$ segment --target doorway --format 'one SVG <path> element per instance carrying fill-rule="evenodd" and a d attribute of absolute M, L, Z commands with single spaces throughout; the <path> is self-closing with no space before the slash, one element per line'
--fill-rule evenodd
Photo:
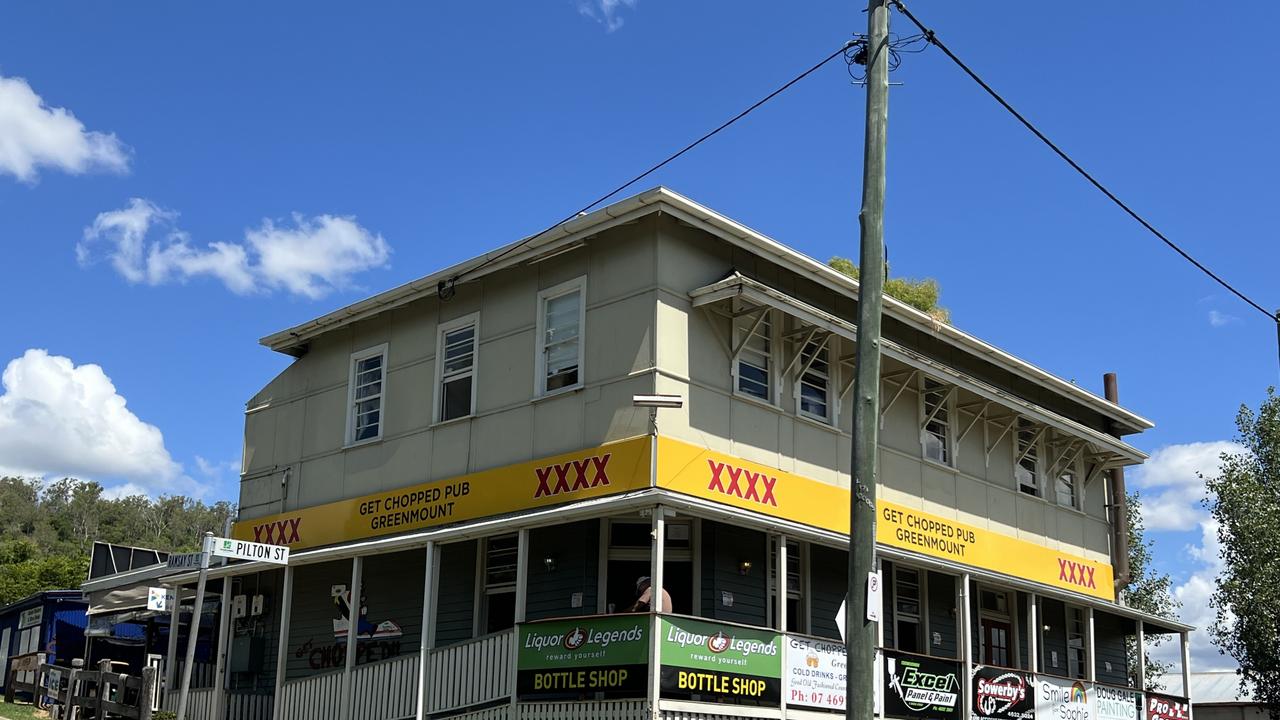
<path fill-rule="evenodd" d="M 1012 633 L 1010 622 L 987 618 L 981 618 L 981 628 L 983 655 L 982 660 L 983 664 L 1004 667 L 1012 667 L 1010 649 L 1010 640 Z"/>
<path fill-rule="evenodd" d="M 606 531 L 608 540 L 607 563 L 605 575 L 603 613 L 627 612 L 636 603 L 638 579 L 651 575 L 651 523 L 643 519 L 609 519 Z M 664 612 L 693 615 L 694 601 L 693 554 L 692 549 L 693 530 L 691 521 L 680 522 L 669 519 L 666 523 L 666 540 L 664 551 L 663 588 L 670 597 L 672 607 L 664 608 Z"/>

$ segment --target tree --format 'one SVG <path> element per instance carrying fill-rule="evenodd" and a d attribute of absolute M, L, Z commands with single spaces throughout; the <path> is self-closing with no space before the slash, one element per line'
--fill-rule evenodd
<path fill-rule="evenodd" d="M 1247 405 L 1242 405 L 1236 417 L 1239 440 L 1246 452 L 1222 454 L 1218 477 L 1205 479 L 1209 495 L 1205 502 L 1217 524 L 1223 567 L 1211 602 L 1217 616 L 1210 630 L 1216 646 L 1239 662 L 1242 690 L 1251 690 L 1255 698 L 1268 709 L 1273 720 L 1280 720 L 1280 554 L 1276 553 L 1280 544 L 1280 399 L 1272 386 L 1255 414 Z"/>
<path fill-rule="evenodd" d="M 884 293 L 928 314 L 939 322 L 950 323 L 950 312 L 939 304 L 940 288 L 936 280 L 929 278 L 918 280 L 906 278 L 887 278 L 884 287 Z M 858 266 L 848 259 L 836 256 L 828 260 L 828 266 L 856 280 L 860 277 Z"/>
<path fill-rule="evenodd" d="M 1168 574 L 1157 573 L 1151 566 L 1151 542 L 1145 538 L 1145 530 L 1141 514 L 1141 497 L 1135 493 L 1129 493 L 1127 499 L 1130 581 L 1121 591 L 1121 599 L 1125 605 L 1159 617 L 1174 618 L 1180 605 L 1172 595 L 1172 582 Z M 1150 691 L 1157 691 L 1165 688 L 1158 678 L 1172 670 L 1172 663 L 1165 663 L 1154 660 L 1146 650 L 1159 645 L 1164 638 L 1158 635 L 1149 637 L 1148 647 L 1144 649 L 1146 674 L 1142 679 L 1137 676 L 1138 662 L 1136 637 L 1126 639 L 1126 645 L 1131 686 Z"/>

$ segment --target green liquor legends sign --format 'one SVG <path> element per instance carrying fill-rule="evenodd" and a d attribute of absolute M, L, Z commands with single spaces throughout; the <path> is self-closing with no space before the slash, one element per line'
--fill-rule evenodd
<path fill-rule="evenodd" d="M 518 697 L 574 697 L 604 693 L 612 697 L 641 697 L 645 695 L 650 638 L 650 618 L 646 615 L 631 614 L 600 617 L 573 618 L 520 624 L 518 634 L 517 691 Z"/>
<path fill-rule="evenodd" d="M 682 698 L 702 697 L 747 704 L 777 704 L 780 698 L 782 669 L 781 663 L 782 635 L 773 631 L 735 626 L 686 618 L 659 617 L 659 632 L 661 660 L 661 689 L 664 696 Z"/>

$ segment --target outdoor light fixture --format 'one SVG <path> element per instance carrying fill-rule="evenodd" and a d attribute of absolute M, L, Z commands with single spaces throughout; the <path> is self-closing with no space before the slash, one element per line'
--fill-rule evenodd
<path fill-rule="evenodd" d="M 633 405 L 637 407 L 660 408 L 681 408 L 683 405 L 683 397 L 679 395 L 657 394 L 637 394 L 633 396 Z"/>
<path fill-rule="evenodd" d="M 556 568 L 556 560 L 554 556 L 547 555 L 543 560 L 543 564 L 547 572 L 553 572 Z"/>
<path fill-rule="evenodd" d="M 739 565 L 739 571 L 741 575 L 748 575 L 752 567 L 752 563 L 749 561 L 742 561 Z"/>

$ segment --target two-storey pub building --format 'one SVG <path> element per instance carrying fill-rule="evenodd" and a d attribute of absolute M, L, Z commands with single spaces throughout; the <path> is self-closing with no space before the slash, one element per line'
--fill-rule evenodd
<path fill-rule="evenodd" d="M 221 583 L 224 611 L 208 687 L 192 691 L 192 718 L 389 720 L 395 718 L 828 718 L 843 708 L 845 661 L 836 619 L 846 594 L 852 378 L 858 286 L 851 278 L 676 193 L 658 187 L 561 226 L 262 339 L 265 346 L 296 359 L 247 403 L 237 538 L 290 546 L 289 566 L 237 562 L 210 571 Z M 1132 646 L 1155 634 L 1185 639 L 1189 628 L 1118 604 L 1117 472 L 1145 458 L 1123 439 L 1152 426 L 1140 416 L 893 299 L 885 299 L 877 549 L 883 601 L 876 707 L 883 718 L 1128 720 L 1178 716 L 1186 701 L 1135 692 Z M 680 407 L 638 406 L 640 395 L 678 396 Z M 169 580 L 190 587 L 189 572 Z"/>

